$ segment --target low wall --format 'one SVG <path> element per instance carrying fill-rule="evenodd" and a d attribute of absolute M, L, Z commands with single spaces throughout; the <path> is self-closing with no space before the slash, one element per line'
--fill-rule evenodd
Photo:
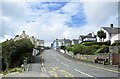
<path fill-rule="evenodd" d="M 107 54 L 102 54 L 90 55 L 82 55 L 78 54 L 74 56 L 75 58 L 85 61 L 94 62 L 94 60 L 98 57 L 99 58 L 103 58 L 103 59 L 107 57 L 109 57 L 109 55 Z"/>
<path fill-rule="evenodd" d="M 94 62 L 94 61 L 96 57 L 103 58 L 109 57 L 109 54 L 102 54 L 90 55 L 82 55 L 78 54 L 74 55 L 73 52 L 69 51 L 70 52 L 62 50 L 60 50 L 66 54 L 75 58 L 78 59 L 85 61 Z"/>

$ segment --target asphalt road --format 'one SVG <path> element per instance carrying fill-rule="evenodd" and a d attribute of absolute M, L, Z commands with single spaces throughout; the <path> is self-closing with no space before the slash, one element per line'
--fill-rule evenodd
<path fill-rule="evenodd" d="M 52 77 L 61 77 L 61 79 L 63 79 L 67 77 L 68 78 L 69 76 L 69 79 L 98 79 L 99 76 L 100 78 L 105 79 L 117 79 L 112 77 L 118 77 L 120 72 L 118 72 L 118 70 L 116 66 L 109 66 L 100 64 L 96 64 L 85 62 L 79 61 L 62 53 L 58 52 L 54 50 L 45 50 L 42 54 L 44 61 L 43 63 L 42 60 L 40 56 L 40 55 L 34 57 L 34 63 L 31 63 L 30 66 L 29 71 L 26 71 L 22 73 L 17 73 L 9 74 L 4 76 L 2 76 L 6 79 L 10 79 L 5 77 L 21 77 L 21 78 L 22 79 L 22 76 L 23 77 L 27 77 L 32 78 L 41 77 L 41 79 L 44 77 L 46 77 L 43 79 L 50 79 L 51 76 L 52 78 L 53 79 L 57 79 Z M 78 77 L 83 77 L 81 78 Z M 25 78 L 24 78 L 23 79 L 27 79 Z M 17 78 L 13 78 L 15 79 Z M 102 78 L 103 77 L 105 78 Z"/>
<path fill-rule="evenodd" d="M 44 71 L 47 75 L 48 74 L 49 77 L 89 77 L 93 78 L 100 77 L 118 77 L 120 72 L 119 73 L 117 67 L 111 66 L 105 66 L 101 64 L 96 64 L 84 62 L 75 60 L 73 58 L 67 57 L 65 54 L 65 56 L 56 51 L 52 50 L 45 50 L 43 53 L 44 62 L 45 68 L 44 66 Z"/>

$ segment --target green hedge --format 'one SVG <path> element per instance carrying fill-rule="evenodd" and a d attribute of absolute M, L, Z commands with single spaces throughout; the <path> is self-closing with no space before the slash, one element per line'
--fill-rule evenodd
<path fill-rule="evenodd" d="M 2 62 L 4 66 L 7 66 L 5 67 L 4 67 L 3 71 L 6 70 L 8 70 L 10 68 L 20 67 L 21 66 L 21 62 L 23 62 L 23 57 L 27 57 L 28 61 L 30 60 L 32 56 L 33 48 L 32 42 L 28 39 L 25 38 L 23 39 L 15 41 L 13 40 L 12 39 L 4 42 L 2 42 L 2 56 L 4 60 L 3 62 Z"/>
<path fill-rule="evenodd" d="M 60 49 L 66 50 L 66 46 L 60 46 Z"/>
<path fill-rule="evenodd" d="M 120 45 L 120 42 L 116 42 L 112 44 L 112 46 L 116 46 Z"/>
<path fill-rule="evenodd" d="M 85 42 L 81 44 L 87 46 L 98 45 L 100 46 L 105 45 L 110 46 L 111 43 L 108 41 L 106 42 Z"/>
<path fill-rule="evenodd" d="M 71 51 L 75 54 L 74 55 L 78 54 L 79 52 L 79 54 L 92 55 L 100 53 L 106 53 L 104 52 L 108 53 L 109 51 L 109 46 L 104 46 L 106 45 L 100 46 L 98 45 L 86 46 L 82 44 L 76 44 L 78 45 L 71 46 L 67 46 L 66 49 L 68 52 Z"/>
<path fill-rule="evenodd" d="M 95 45 L 91 46 L 87 46 L 80 44 L 76 45 L 75 44 L 72 48 L 72 52 L 75 54 L 79 53 L 82 54 L 90 55 L 94 55 L 96 50 L 97 50 L 102 46 Z"/>
<path fill-rule="evenodd" d="M 66 47 L 66 50 L 69 51 L 67 52 L 72 51 L 72 49 L 73 45 L 70 45 Z"/>

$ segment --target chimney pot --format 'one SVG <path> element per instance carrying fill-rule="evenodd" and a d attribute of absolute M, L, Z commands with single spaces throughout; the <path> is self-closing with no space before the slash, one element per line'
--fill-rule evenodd
<path fill-rule="evenodd" d="M 111 24 L 110 27 L 113 28 L 113 24 Z"/>

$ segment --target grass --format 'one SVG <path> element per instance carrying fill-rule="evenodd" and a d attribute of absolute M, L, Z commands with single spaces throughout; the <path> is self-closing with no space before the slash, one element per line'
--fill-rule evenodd
<path fill-rule="evenodd" d="M 5 75 L 10 73 L 17 72 L 21 73 L 23 70 L 22 68 L 15 68 L 7 70 L 6 70 L 0 73 L 1 74 Z"/>

